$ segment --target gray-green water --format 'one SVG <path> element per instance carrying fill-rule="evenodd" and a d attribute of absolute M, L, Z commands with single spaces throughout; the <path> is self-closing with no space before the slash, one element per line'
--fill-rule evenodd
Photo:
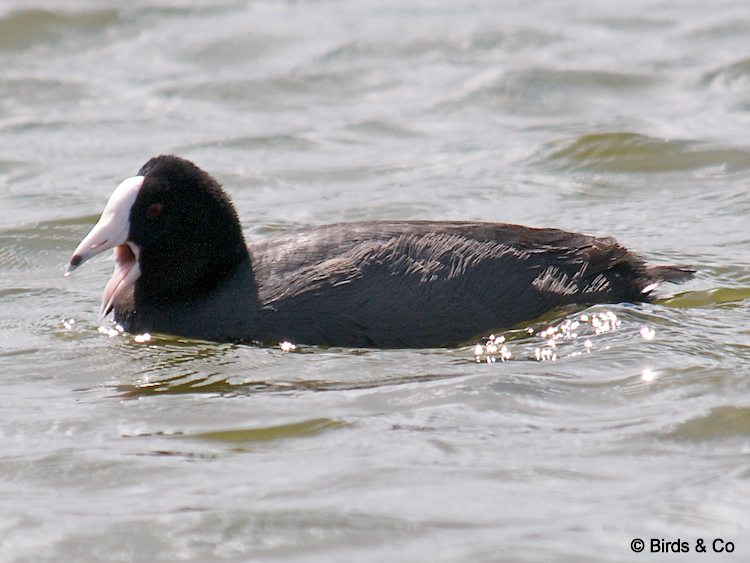
<path fill-rule="evenodd" d="M 750 555 L 750 44 L 750 9 L 739 1 L 532 2 L 452 1 L 258 2 L 220 1 L 91 2 L 4 0 L 0 13 L 0 559 L 10 561 L 387 561 L 639 561 L 671 559 L 649 553 L 650 538 L 690 541 L 689 560 L 746 560 Z M 162 151 L 186 155 L 217 176 L 234 198 L 248 239 L 297 226 L 377 218 L 468 219 L 516 222 L 613 235 L 653 261 L 694 263 L 701 272 L 689 285 L 664 288 L 664 301 L 557 313 L 524 331 L 504 333 L 510 361 L 470 347 L 446 350 L 268 349 L 105 334 L 96 319 L 99 297 L 113 265 L 107 257 L 94 261 L 70 278 L 61 277 L 65 263 L 120 179 L 133 175 L 147 158 Z M 696 539 L 734 541 L 735 555 L 697 554 Z M 647 540 L 646 553 L 630 552 L 635 537 Z"/>

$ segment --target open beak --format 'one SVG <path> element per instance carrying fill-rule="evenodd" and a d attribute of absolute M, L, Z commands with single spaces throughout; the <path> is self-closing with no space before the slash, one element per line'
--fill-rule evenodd
<path fill-rule="evenodd" d="M 104 317 L 112 310 L 114 303 L 140 276 L 139 258 L 140 248 L 128 239 L 130 224 L 129 217 L 131 208 L 143 183 L 143 176 L 136 176 L 125 180 L 116 188 L 106 205 L 98 222 L 76 248 L 65 270 L 65 276 L 69 275 L 79 266 L 94 256 L 110 249 L 114 249 L 115 265 L 114 273 L 105 288 L 102 298 L 100 318 Z"/>

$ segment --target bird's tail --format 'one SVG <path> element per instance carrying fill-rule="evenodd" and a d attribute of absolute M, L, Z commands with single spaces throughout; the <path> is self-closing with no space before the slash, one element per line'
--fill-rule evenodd
<path fill-rule="evenodd" d="M 646 276 L 654 282 L 661 282 L 680 283 L 690 280 L 696 272 L 695 268 L 685 265 L 646 265 Z"/>

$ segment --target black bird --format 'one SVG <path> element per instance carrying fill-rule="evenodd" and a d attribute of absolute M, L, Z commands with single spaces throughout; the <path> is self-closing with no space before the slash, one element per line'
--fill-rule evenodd
<path fill-rule="evenodd" d="M 685 266 L 651 266 L 610 238 L 498 223 L 410 221 L 374 221 L 325 225 L 274 235 L 247 246 L 232 202 L 216 180 L 193 163 L 176 156 L 164 155 L 150 159 L 135 176 L 122 182 L 112 194 L 98 223 L 77 247 L 65 275 L 93 256 L 114 248 L 115 271 L 103 294 L 101 317 L 114 310 L 114 320 L 130 333 L 156 332 L 217 341 L 289 342 L 304 344 L 356 347 L 438 347 L 459 343 L 536 318 L 550 309 L 565 305 L 648 301 L 658 281 L 681 282 L 695 271 Z"/>

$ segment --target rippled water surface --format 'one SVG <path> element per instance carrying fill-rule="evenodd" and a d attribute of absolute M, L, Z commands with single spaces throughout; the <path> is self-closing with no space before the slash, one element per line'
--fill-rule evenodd
<path fill-rule="evenodd" d="M 750 558 L 750 9 L 742 2 L 449 1 L 90 1 L 5 0 L 0 7 L 0 559 L 11 561 L 289 560 L 312 561 L 647 561 L 650 538 L 690 541 L 689 559 L 712 560 L 693 551 L 697 538 L 734 541 L 734 561 Z M 654 262 L 694 263 L 700 273 L 687 285 L 664 287 L 657 303 L 558 311 L 532 324 L 454 349 L 396 351 L 232 346 L 157 337 L 145 342 L 100 326 L 95 313 L 112 261 L 101 257 L 71 278 L 62 278 L 64 264 L 119 182 L 161 151 L 185 155 L 219 177 L 235 201 L 249 240 L 299 226 L 378 218 L 463 219 L 515 222 L 613 235 Z M 646 553 L 634 554 L 629 546 L 636 536 L 647 541 Z"/>

